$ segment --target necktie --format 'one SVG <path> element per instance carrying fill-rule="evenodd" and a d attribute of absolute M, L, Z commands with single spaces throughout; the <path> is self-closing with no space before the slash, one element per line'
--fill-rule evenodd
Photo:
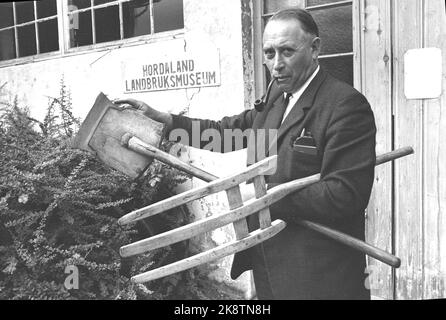
<path fill-rule="evenodd" d="M 282 103 L 278 104 L 272 108 L 271 108 L 267 117 L 264 124 L 264 128 L 267 129 L 278 129 L 280 126 L 283 117 L 289 103 L 290 99 L 292 96 L 292 94 L 287 93 L 285 99 L 283 99 Z"/>
<path fill-rule="evenodd" d="M 292 94 L 288 93 L 287 93 L 283 104 L 282 106 L 280 119 L 278 127 L 280 127 L 281 123 L 283 122 L 283 118 L 288 106 L 289 102 L 292 97 Z"/>

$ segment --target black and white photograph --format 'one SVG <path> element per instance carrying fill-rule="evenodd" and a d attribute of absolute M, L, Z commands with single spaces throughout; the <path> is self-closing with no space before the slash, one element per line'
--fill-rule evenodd
<path fill-rule="evenodd" d="M 156 312 L 174 319 L 279 315 L 276 300 L 436 300 L 446 299 L 446 0 L 39 0 L 0 2 L 0 300 L 134 300 L 171 301 Z"/>

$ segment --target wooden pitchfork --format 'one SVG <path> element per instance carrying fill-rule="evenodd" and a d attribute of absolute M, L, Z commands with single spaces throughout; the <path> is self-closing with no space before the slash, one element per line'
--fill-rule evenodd
<path fill-rule="evenodd" d="M 212 249 L 181 260 L 132 277 L 133 282 L 141 283 L 153 280 L 186 270 L 193 267 L 219 259 L 254 246 L 272 237 L 285 228 L 286 222 L 279 220 L 271 221 L 269 206 L 290 194 L 320 180 L 320 174 L 292 181 L 279 185 L 267 190 L 264 176 L 274 170 L 277 164 L 277 155 L 267 158 L 237 173 L 224 178 L 219 178 L 201 169 L 188 164 L 169 154 L 127 133 L 122 136 L 122 145 L 140 154 L 163 162 L 203 180 L 210 183 L 204 186 L 193 189 L 159 202 L 132 212 L 119 219 L 119 225 L 125 225 L 152 216 L 218 192 L 225 191 L 227 195 L 230 210 L 226 213 L 215 215 L 125 246 L 121 247 L 120 251 L 121 257 L 127 257 L 170 245 L 193 237 L 202 233 L 208 232 L 233 222 L 236 236 L 235 240 Z M 346 245 L 362 252 L 395 268 L 400 267 L 400 259 L 389 253 L 351 236 L 316 223 L 304 220 L 296 220 L 298 224 L 327 236 Z M 391 161 L 413 153 L 413 148 L 407 147 L 377 157 L 376 165 Z M 239 184 L 252 179 L 254 183 L 255 197 L 243 203 Z M 249 233 L 246 217 L 259 211 L 260 229 Z"/>

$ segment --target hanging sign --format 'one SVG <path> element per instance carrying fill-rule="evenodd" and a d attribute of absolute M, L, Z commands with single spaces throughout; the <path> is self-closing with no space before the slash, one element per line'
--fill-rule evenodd
<path fill-rule="evenodd" d="M 200 52 L 199 55 L 185 52 L 170 56 L 166 56 L 153 59 L 147 58 L 141 58 L 123 63 L 123 85 L 124 93 L 129 93 L 172 90 L 190 88 L 207 87 L 220 86 L 220 73 L 219 56 L 218 49 L 210 52 Z"/>

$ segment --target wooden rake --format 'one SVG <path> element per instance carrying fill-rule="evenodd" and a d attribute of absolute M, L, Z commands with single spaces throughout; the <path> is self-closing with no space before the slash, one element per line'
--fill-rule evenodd
<path fill-rule="evenodd" d="M 292 181 L 273 187 L 267 191 L 264 176 L 271 173 L 277 167 L 277 156 L 272 156 L 249 167 L 242 171 L 224 178 L 219 178 L 201 169 L 188 164 L 169 154 L 162 151 L 130 134 L 124 134 L 122 138 L 122 145 L 139 154 L 154 158 L 210 183 L 204 186 L 193 189 L 141 209 L 132 212 L 124 216 L 118 221 L 120 225 L 131 223 L 166 211 L 218 192 L 225 191 L 227 195 L 229 206 L 228 212 L 203 219 L 134 243 L 121 247 L 120 251 L 121 257 L 127 257 L 170 245 L 216 229 L 232 223 L 234 227 L 236 236 L 235 240 L 212 249 L 173 263 L 132 277 L 133 282 L 141 283 L 157 279 L 201 265 L 250 248 L 272 237 L 285 228 L 286 222 L 279 220 L 271 221 L 269 206 L 290 194 L 320 180 L 320 174 Z M 382 250 L 356 238 L 313 222 L 298 219 L 296 223 L 320 233 L 366 254 L 395 268 L 400 267 L 400 259 Z M 413 148 L 407 147 L 379 156 L 376 161 L 376 165 L 391 161 L 413 153 Z M 255 197 L 243 203 L 239 184 L 252 179 L 254 183 Z M 258 212 L 260 229 L 249 232 L 246 218 L 250 215 Z"/>

